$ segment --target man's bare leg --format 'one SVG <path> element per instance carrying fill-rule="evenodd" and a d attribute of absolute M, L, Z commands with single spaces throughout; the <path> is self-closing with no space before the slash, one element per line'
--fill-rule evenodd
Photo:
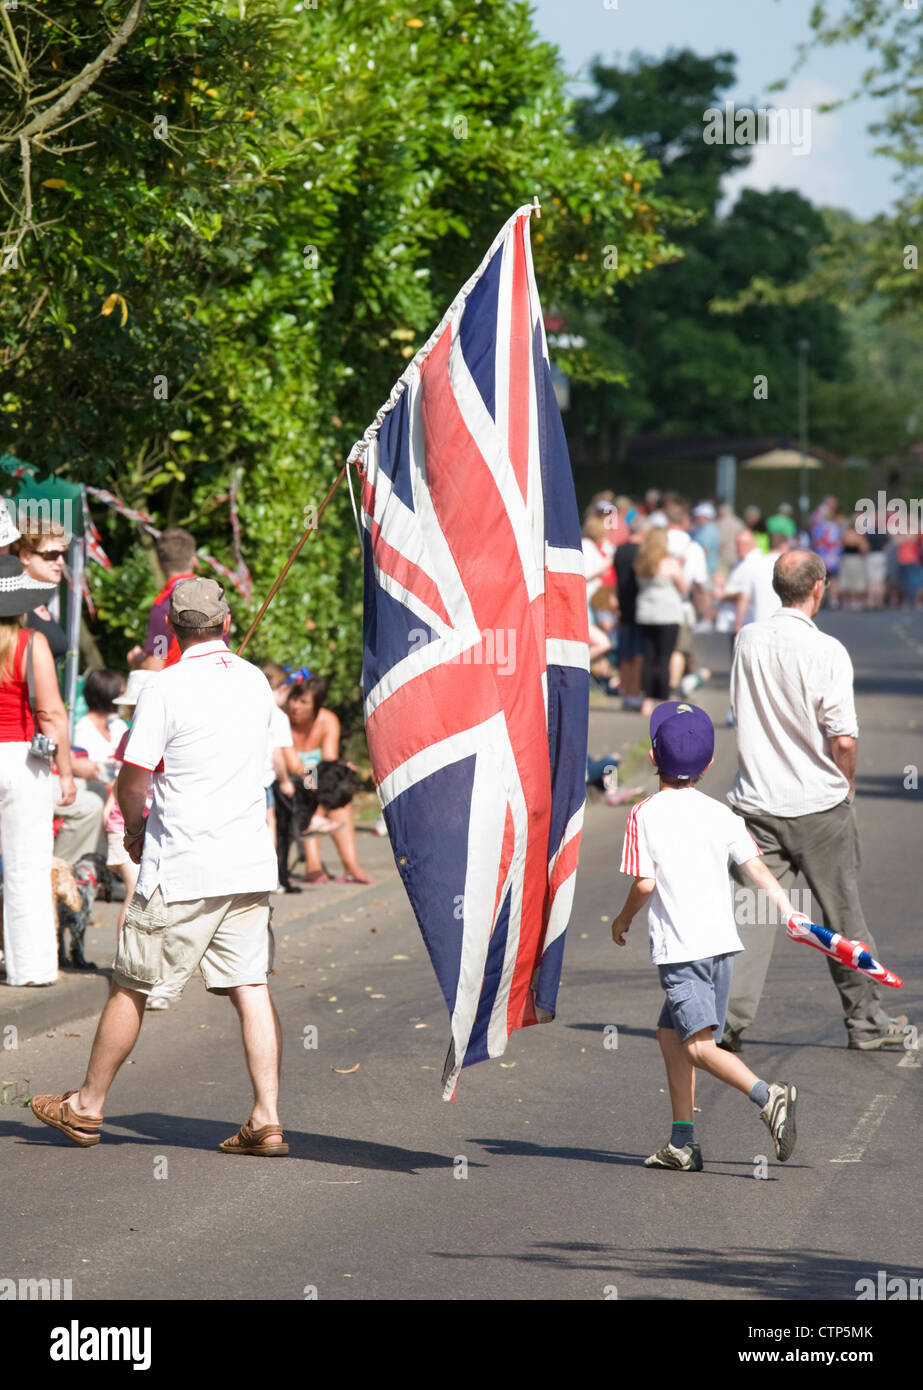
<path fill-rule="evenodd" d="M 230 988 L 228 994 L 240 1018 L 245 1057 L 255 1096 L 249 1124 L 255 1129 L 271 1124 L 279 1124 L 279 1130 L 266 1136 L 263 1142 L 268 1144 L 283 1143 L 281 1124 L 279 1120 L 278 1101 L 282 1048 L 281 1026 L 267 985 L 246 985 Z"/>
<path fill-rule="evenodd" d="M 83 1085 L 71 1101 L 72 1108 L 80 1115 L 102 1115 L 108 1091 L 118 1071 L 133 1049 L 141 1027 L 147 995 L 113 984 L 106 1004 L 99 1021 Z"/>

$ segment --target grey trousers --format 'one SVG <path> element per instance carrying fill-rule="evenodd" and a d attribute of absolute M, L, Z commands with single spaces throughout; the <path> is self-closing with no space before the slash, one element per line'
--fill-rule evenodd
<path fill-rule="evenodd" d="M 55 806 L 54 817 L 63 821 L 54 843 L 54 855 L 73 865 L 84 855 L 95 852 L 106 854 L 106 838 L 103 826 L 103 817 L 105 788 L 102 796 L 79 782 L 75 801 L 68 807 Z"/>
<path fill-rule="evenodd" d="M 807 881 L 813 898 L 815 921 L 818 906 L 823 914 L 823 925 L 845 937 L 864 940 L 877 958 L 877 947 L 865 921 L 857 887 L 860 859 L 859 837 L 853 805 L 844 802 L 826 811 L 792 818 L 742 812 L 749 832 L 763 853 L 765 863 L 786 891 L 790 890 L 799 871 Z M 739 1032 L 755 1019 L 776 938 L 785 928 L 764 925 L 738 928 L 745 951 L 736 957 L 726 1027 Z M 887 1029 L 890 1019 L 880 1005 L 880 987 L 868 977 L 826 956 L 825 960 L 842 1003 L 846 1032 L 857 1039 L 878 1034 Z M 805 949 L 789 942 L 790 949 Z M 738 881 L 750 883 L 741 875 Z"/>

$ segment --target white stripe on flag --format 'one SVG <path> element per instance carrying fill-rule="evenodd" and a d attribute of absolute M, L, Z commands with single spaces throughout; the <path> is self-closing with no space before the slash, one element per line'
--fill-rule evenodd
<path fill-rule="evenodd" d="M 493 422 L 464 359 L 459 340 L 454 340 L 449 365 L 451 384 L 464 422 L 495 481 L 508 515 L 517 546 L 530 602 L 544 590 L 544 572 L 541 558 L 530 552 L 529 543 L 532 527 L 509 457 L 507 438 Z"/>
<path fill-rule="evenodd" d="M 546 544 L 545 551 L 545 562 L 546 570 L 553 573 L 567 573 L 581 576 L 585 578 L 585 558 L 581 549 L 576 549 L 569 547 L 553 547 Z"/>
<path fill-rule="evenodd" d="M 546 665 L 566 666 L 575 667 L 589 671 L 589 656 L 587 644 L 579 641 L 568 641 L 564 639 L 548 638 L 546 642 Z"/>

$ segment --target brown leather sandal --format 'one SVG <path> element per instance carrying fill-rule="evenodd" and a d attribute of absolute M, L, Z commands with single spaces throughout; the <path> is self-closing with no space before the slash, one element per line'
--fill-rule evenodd
<path fill-rule="evenodd" d="M 267 1135 L 283 1133 L 280 1124 L 272 1124 L 257 1128 L 253 1128 L 246 1122 L 237 1134 L 221 1143 L 218 1149 L 227 1153 L 254 1156 L 285 1156 L 289 1154 L 289 1145 L 284 1142 L 280 1144 L 269 1144 L 264 1142 Z"/>
<path fill-rule="evenodd" d="M 98 1144 L 101 1136 L 98 1132 L 103 1122 L 102 1117 L 80 1115 L 69 1105 L 69 1098 L 78 1093 L 72 1090 L 62 1095 L 43 1095 L 33 1096 L 29 1103 L 34 1114 L 44 1123 L 57 1129 L 78 1146 L 89 1147 Z"/>

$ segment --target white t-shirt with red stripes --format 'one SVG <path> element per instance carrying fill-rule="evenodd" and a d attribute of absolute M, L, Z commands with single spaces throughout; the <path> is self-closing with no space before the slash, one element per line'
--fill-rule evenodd
<path fill-rule="evenodd" d="M 656 886 L 649 903 L 648 920 L 652 963 L 659 965 L 685 962 L 744 950 L 734 923 L 733 888 L 728 871 L 729 858 L 739 865 L 762 854 L 740 817 L 716 800 L 692 788 L 665 788 L 633 807 L 629 815 L 622 852 L 621 872 L 638 878 L 654 878 Z"/>

